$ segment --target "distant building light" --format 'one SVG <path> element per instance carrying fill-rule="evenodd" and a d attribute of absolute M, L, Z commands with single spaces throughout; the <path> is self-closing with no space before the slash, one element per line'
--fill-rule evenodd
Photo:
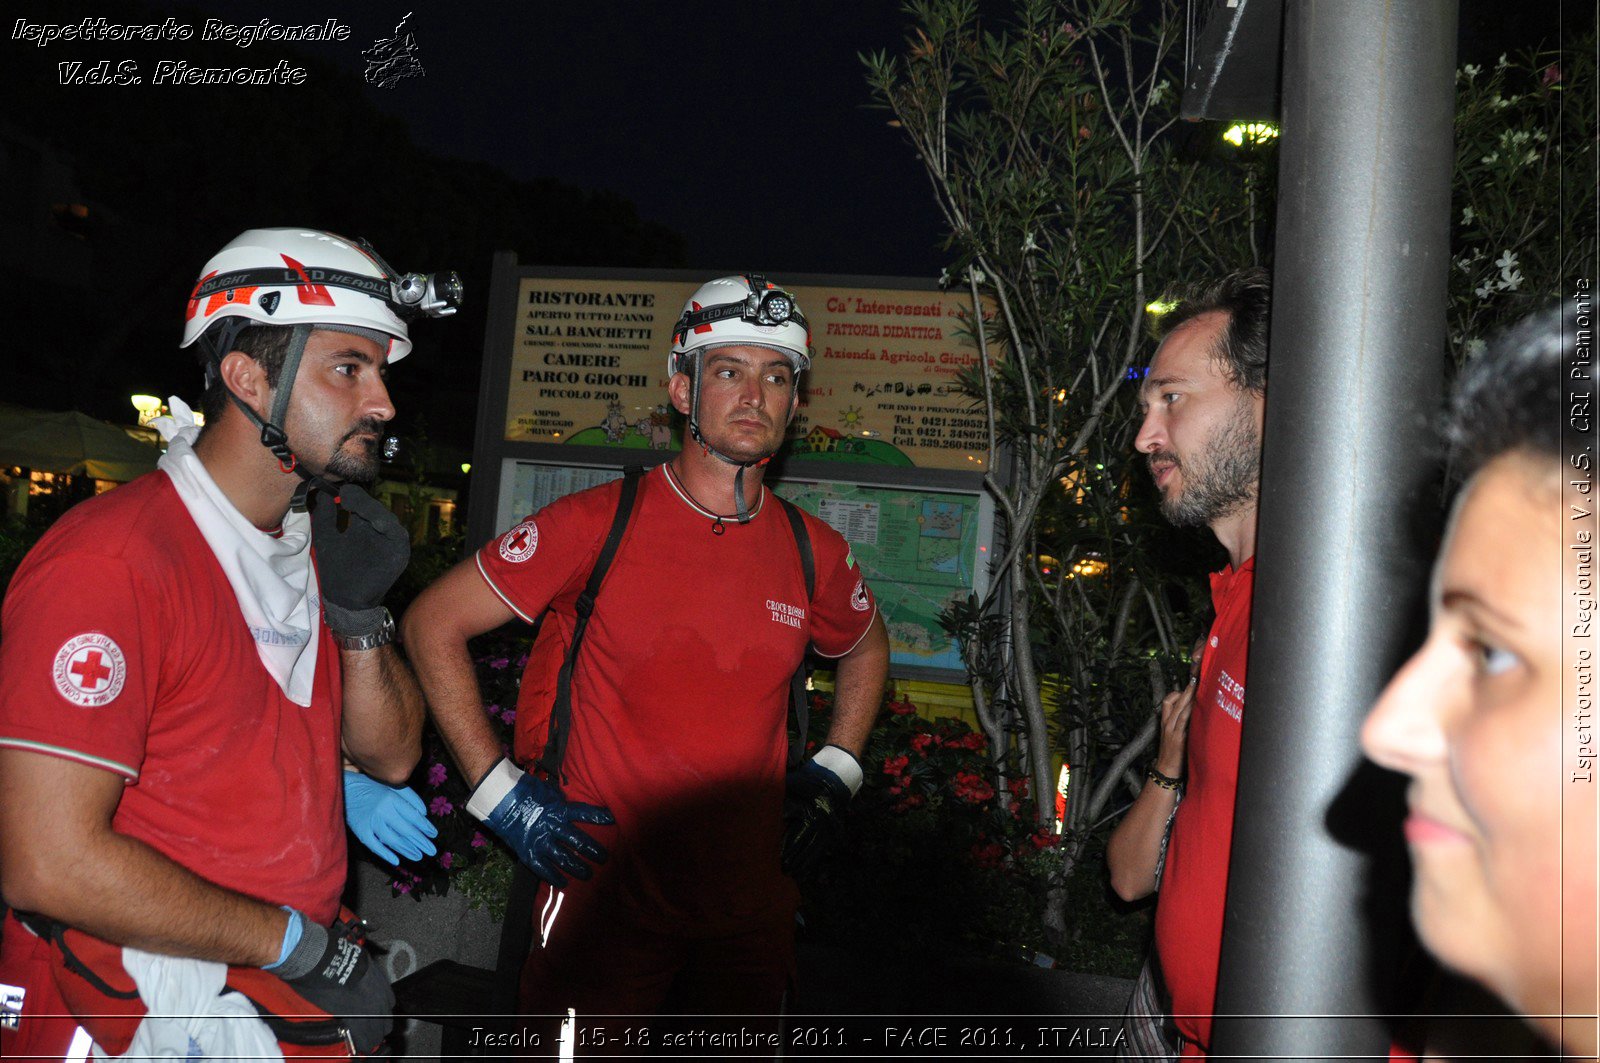
<path fill-rule="evenodd" d="M 463 474 L 469 474 L 472 468 L 472 464 L 469 462 L 464 462 L 460 464 L 460 469 Z"/>

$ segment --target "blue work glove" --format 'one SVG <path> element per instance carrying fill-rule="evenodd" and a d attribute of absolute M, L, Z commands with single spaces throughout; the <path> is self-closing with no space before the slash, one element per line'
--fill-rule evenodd
<path fill-rule="evenodd" d="M 838 828 L 838 818 L 861 785 L 864 773 L 855 757 L 839 746 L 825 745 L 815 756 L 787 774 L 783 810 L 785 826 L 781 860 L 782 871 L 797 878 L 809 874 L 824 851 L 831 845 Z"/>
<path fill-rule="evenodd" d="M 573 823 L 608 825 L 616 822 L 609 810 L 589 804 L 567 801 L 556 786 L 518 768 L 504 757 L 475 788 L 466 808 L 505 841 L 530 869 L 557 889 L 567 886 L 566 873 L 583 880 L 592 878 L 592 870 L 578 856 L 603 863 L 608 852 L 584 832 L 576 828 Z"/>
<path fill-rule="evenodd" d="M 436 853 L 436 848 L 430 839 L 437 836 L 437 828 L 429 821 L 421 798 L 410 787 L 390 787 L 357 771 L 345 770 L 344 775 L 345 817 L 349 828 L 368 849 L 391 865 L 398 865 L 400 856 L 412 861 Z"/>

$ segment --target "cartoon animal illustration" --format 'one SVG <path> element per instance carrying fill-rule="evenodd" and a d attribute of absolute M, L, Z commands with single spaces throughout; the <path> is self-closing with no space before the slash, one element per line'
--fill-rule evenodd
<path fill-rule="evenodd" d="M 635 422 L 634 428 L 637 434 L 648 439 L 650 448 L 657 450 L 667 450 L 671 443 L 671 413 L 665 404 L 658 404 L 647 417 Z"/>
<path fill-rule="evenodd" d="M 615 400 L 607 404 L 607 412 L 601 426 L 604 430 L 606 441 L 610 443 L 617 443 L 621 441 L 629 426 L 624 417 L 621 404 Z"/>

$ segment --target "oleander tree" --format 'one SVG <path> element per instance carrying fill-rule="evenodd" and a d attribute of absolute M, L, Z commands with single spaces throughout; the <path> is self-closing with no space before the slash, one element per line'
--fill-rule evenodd
<path fill-rule="evenodd" d="M 1008 775 L 1024 774 L 1036 795 L 1056 789 L 1052 752 L 1060 750 L 1070 771 L 1059 864 L 1052 875 L 1043 915 L 1046 934 L 1059 946 L 1074 936 L 1065 888 L 1098 832 L 1138 790 L 1141 763 L 1155 736 L 1154 707 L 1179 674 L 1198 624 L 1197 565 L 1177 565 L 1134 443 L 1138 370 L 1150 356 L 1148 305 L 1175 283 L 1209 277 L 1260 260 L 1271 194 L 1260 154 L 1196 149 L 1195 127 L 1178 125 L 1176 85 L 1181 83 L 1182 13 L 1171 0 L 1023 0 L 1004 26 L 989 23 L 972 0 L 915 0 L 907 8 L 915 24 L 903 54 L 864 56 L 871 88 L 921 158 L 947 226 L 951 264 L 944 279 L 970 295 L 969 339 L 982 355 L 962 386 L 989 426 L 986 490 L 995 498 L 1003 546 L 988 596 L 949 610 L 945 621 L 963 645 L 976 709 L 1005 795 Z M 1053 815 L 1050 800 L 1036 802 L 1041 823 Z M 1214 146 L 1218 129 L 1202 128 Z"/>
<path fill-rule="evenodd" d="M 1494 64 L 1464 64 L 1457 70 L 1456 155 L 1453 178 L 1452 261 L 1449 284 L 1449 342 L 1453 362 L 1458 367 L 1483 348 L 1487 336 L 1552 300 L 1568 295 L 1580 276 L 1594 283 L 1596 263 L 1595 33 L 1593 29 L 1557 50 L 1537 49 L 1500 57 Z"/>

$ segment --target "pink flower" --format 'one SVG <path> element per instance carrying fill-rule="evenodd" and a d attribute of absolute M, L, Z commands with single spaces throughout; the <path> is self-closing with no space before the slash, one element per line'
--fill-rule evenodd
<path fill-rule="evenodd" d="M 916 710 L 915 706 L 908 700 L 891 700 L 887 706 L 891 713 L 897 715 L 907 715 L 914 714 Z"/>
<path fill-rule="evenodd" d="M 392 889 L 401 894 L 409 894 L 412 890 L 412 884 L 408 881 L 404 881 L 397 879 L 391 882 Z"/>
<path fill-rule="evenodd" d="M 427 780 L 430 786 L 438 787 L 443 784 L 447 776 L 447 768 L 441 763 L 435 762 L 430 765 L 427 776 Z"/>
<path fill-rule="evenodd" d="M 886 757 L 882 769 L 884 774 L 895 776 L 902 774 L 907 768 L 909 764 L 909 758 L 903 755 L 892 757 Z"/>
<path fill-rule="evenodd" d="M 504 669 L 510 665 L 509 658 L 502 656 L 489 659 L 485 662 L 489 668 L 499 670 Z"/>
<path fill-rule="evenodd" d="M 1563 73 L 1558 64 L 1553 63 L 1543 71 L 1542 80 L 1542 84 L 1547 87 L 1553 85 L 1558 84 L 1562 81 Z"/>
<path fill-rule="evenodd" d="M 920 755 L 926 756 L 926 752 L 930 745 L 936 744 L 937 740 L 932 733 L 922 732 L 912 736 L 910 743 L 911 748 Z"/>
<path fill-rule="evenodd" d="M 429 810 L 432 815 L 443 817 L 451 814 L 454 810 L 453 804 L 444 795 L 438 795 L 433 798 L 429 805 Z"/>
<path fill-rule="evenodd" d="M 494 718 L 500 718 L 501 708 L 498 704 L 487 704 L 485 707 L 486 714 Z"/>
<path fill-rule="evenodd" d="M 474 831 L 470 842 L 471 848 L 480 848 L 488 844 L 487 839 L 481 832 Z"/>
<path fill-rule="evenodd" d="M 449 869 L 453 863 L 453 853 L 447 851 L 439 854 L 438 861 L 440 866 Z"/>

